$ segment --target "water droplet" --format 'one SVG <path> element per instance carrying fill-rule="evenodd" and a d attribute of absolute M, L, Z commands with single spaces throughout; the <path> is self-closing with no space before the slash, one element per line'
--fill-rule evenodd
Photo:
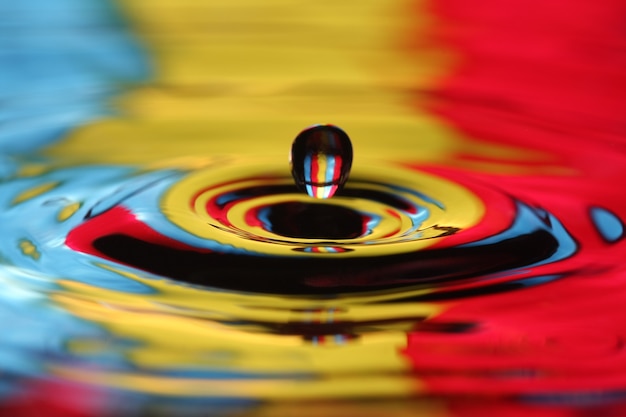
<path fill-rule="evenodd" d="M 332 125 L 315 125 L 302 131 L 294 140 L 291 151 L 291 171 L 298 188 L 312 197 L 319 198 L 330 198 L 342 189 L 349 176 L 353 157 L 353 152 L 351 142 L 347 134 L 341 129 Z"/>

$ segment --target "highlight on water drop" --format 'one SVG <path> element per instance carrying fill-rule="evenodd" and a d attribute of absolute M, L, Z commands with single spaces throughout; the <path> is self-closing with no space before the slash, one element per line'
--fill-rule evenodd
<path fill-rule="evenodd" d="M 336 126 L 328 124 L 324 125 L 320 124 L 312 126 L 302 131 L 295 139 L 292 145 L 290 159 L 291 171 L 297 187 L 311 197 L 323 199 L 329 198 L 340 192 L 347 180 L 350 172 L 353 156 L 352 144 L 348 135 L 341 129 Z"/>

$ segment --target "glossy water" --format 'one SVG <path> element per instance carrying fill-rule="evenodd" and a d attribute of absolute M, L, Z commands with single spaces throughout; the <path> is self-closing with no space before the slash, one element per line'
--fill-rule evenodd
<path fill-rule="evenodd" d="M 330 198 L 343 189 L 350 172 L 353 156 L 352 144 L 347 134 L 338 127 L 330 125 L 315 125 L 304 130 L 296 137 L 292 145 L 290 157 L 290 165 L 296 186 L 302 191 L 315 198 Z"/>
<path fill-rule="evenodd" d="M 220 5 L 183 1 L 56 1 L 54 6 L 35 0 L 0 6 L 0 90 L 3 100 L 0 119 L 0 412 L 14 416 L 81 416 L 206 415 L 517 416 L 620 416 L 626 408 L 624 223 L 626 204 L 620 185 L 626 177 L 624 114 L 624 6 L 616 0 L 579 5 L 558 1 L 484 1 L 479 8 L 461 0 L 288 3 L 241 0 Z M 307 170 L 319 156 L 341 157 L 344 168 L 322 181 Z M 294 144 L 291 169 L 285 156 L 295 132 L 322 119 L 349 131 L 356 156 L 347 183 L 352 157 L 344 132 L 327 124 L 303 131 Z"/>

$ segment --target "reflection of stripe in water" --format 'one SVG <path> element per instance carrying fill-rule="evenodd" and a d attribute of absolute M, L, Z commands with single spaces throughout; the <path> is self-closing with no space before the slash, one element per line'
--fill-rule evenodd
<path fill-rule="evenodd" d="M 110 1 L 91 1 L 57 0 L 52 3 L 40 1 L 4 2 L 0 5 L 0 15 L 3 23 L 0 29 L 0 98 L 3 102 L 3 109 L 0 115 L 0 153 L 28 152 L 62 138 L 78 126 L 90 121 L 111 116 L 110 99 L 120 92 L 120 86 L 147 80 L 151 71 L 144 51 L 132 34 L 125 30 L 124 21 Z M 0 176 L 4 163 L 0 158 Z"/>
<path fill-rule="evenodd" d="M 406 54 L 397 41 L 403 36 L 426 31 L 430 13 L 426 8 L 418 12 L 424 20 L 414 21 L 409 11 L 414 7 L 411 0 L 387 0 L 293 3 L 272 1 L 234 0 L 226 3 L 189 0 L 165 0 L 157 2 L 121 0 L 123 11 L 129 14 L 141 39 L 149 46 L 156 71 L 154 82 L 147 86 L 129 91 L 117 100 L 126 117 L 109 119 L 77 131 L 69 140 L 50 150 L 49 155 L 88 156 L 90 161 L 151 162 L 158 158 L 220 154 L 276 155 L 293 133 L 320 120 L 346 126 L 359 141 L 359 152 L 363 155 L 406 157 L 407 145 L 420 142 L 412 156 L 433 161 L 437 156 L 444 157 L 456 138 L 437 118 L 424 114 L 416 118 L 414 109 L 406 103 L 406 92 L 428 86 L 433 77 L 439 77 L 447 59 L 445 51 Z M 437 141 L 419 140 L 435 136 Z M 380 144 L 383 131 L 385 144 Z"/>
<path fill-rule="evenodd" d="M 336 157 L 333 155 L 327 155 L 325 158 L 327 162 L 325 177 L 325 183 L 331 183 L 336 181 L 335 177 L 336 167 Z M 334 189 L 336 189 L 336 186 L 325 187 L 323 197 L 326 198 L 330 197 L 330 195 L 334 193 Z"/>
<path fill-rule="evenodd" d="M 312 172 L 311 174 L 311 167 L 312 163 L 311 160 L 311 156 L 312 155 L 308 154 L 305 157 L 305 161 L 304 165 L 307 194 L 313 196 L 315 195 L 312 186 L 310 185 Z"/>

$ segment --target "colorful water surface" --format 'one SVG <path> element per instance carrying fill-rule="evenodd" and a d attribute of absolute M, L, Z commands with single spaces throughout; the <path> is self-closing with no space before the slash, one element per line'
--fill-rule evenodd
<path fill-rule="evenodd" d="M 622 261 L 626 202 L 618 185 L 626 176 L 623 87 L 626 83 L 622 2 L 607 0 L 576 6 L 561 0 L 468 3 L 458 0 L 287 3 L 240 0 L 230 2 L 63 0 L 52 4 L 32 0 L 0 6 L 0 95 L 0 237 L 0 412 L 18 416 L 138 416 L 151 415 L 212 416 L 318 415 L 537 416 L 621 415 L 626 412 L 626 358 L 624 350 L 626 275 Z M 287 157 L 295 134 L 314 124 L 341 126 L 350 135 L 355 154 L 349 181 L 331 198 L 315 198 L 297 189 Z"/>

